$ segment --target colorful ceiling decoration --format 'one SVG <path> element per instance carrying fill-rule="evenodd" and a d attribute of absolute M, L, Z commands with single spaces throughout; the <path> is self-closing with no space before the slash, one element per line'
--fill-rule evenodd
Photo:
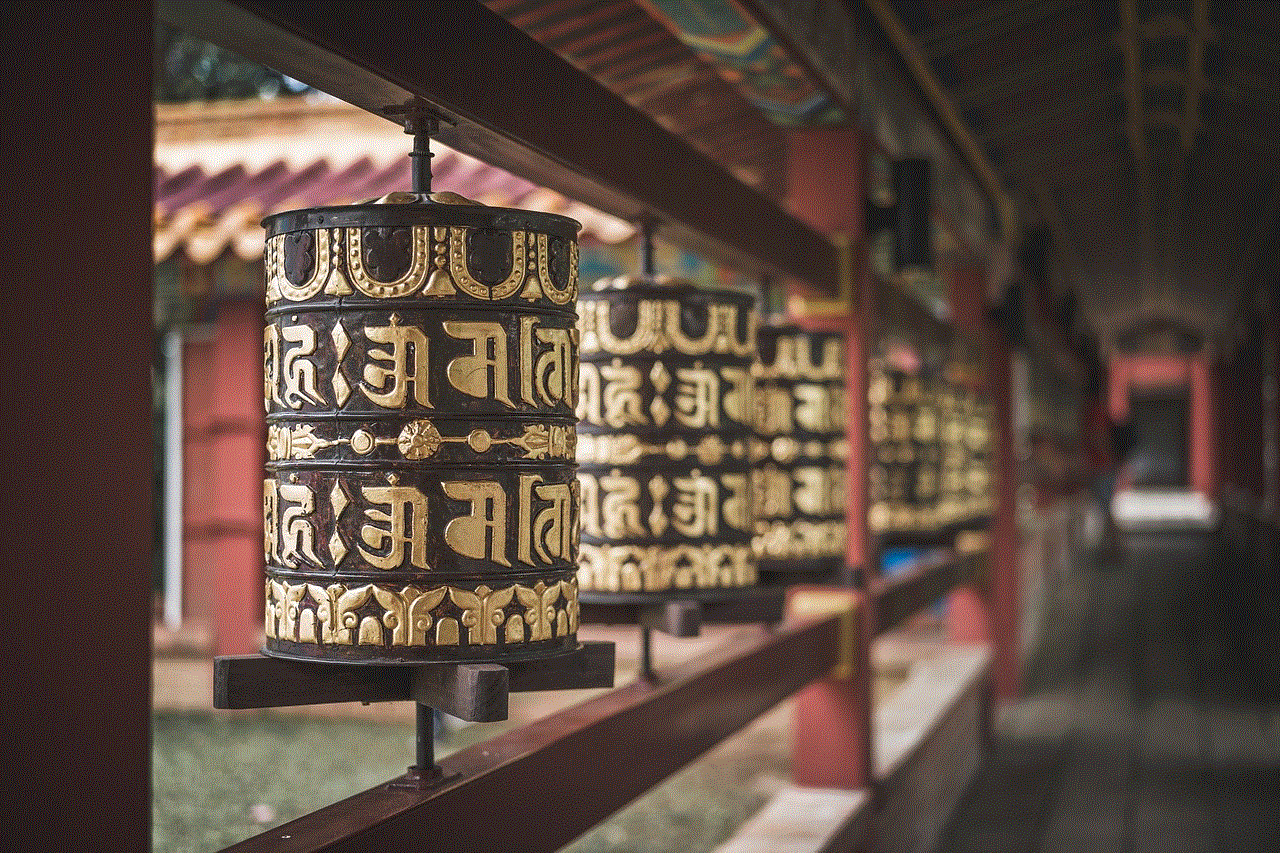
<path fill-rule="evenodd" d="M 639 0 L 642 6 L 776 125 L 791 126 L 840 123 L 846 118 L 827 92 L 814 84 L 810 76 L 774 37 L 749 11 L 732 0 Z"/>

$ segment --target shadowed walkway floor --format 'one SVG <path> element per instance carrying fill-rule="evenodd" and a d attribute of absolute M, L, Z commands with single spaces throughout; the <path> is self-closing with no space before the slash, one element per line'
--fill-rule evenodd
<path fill-rule="evenodd" d="M 938 849 L 946 853 L 1083 851 L 1087 852 L 1280 851 L 1280 583 L 1258 570 L 1230 562 L 1212 535 L 1150 534 L 1130 538 L 1128 558 L 1118 565 L 1085 567 L 1059 581 L 1040 652 L 1027 666 L 1027 697 L 1003 713 L 990 758 L 960 806 Z"/>

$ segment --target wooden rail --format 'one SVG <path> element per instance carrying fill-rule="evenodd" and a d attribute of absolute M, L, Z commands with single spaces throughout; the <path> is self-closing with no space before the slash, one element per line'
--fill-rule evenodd
<path fill-rule="evenodd" d="M 413 849 L 554 851 L 564 845 L 806 685 L 827 676 L 840 660 L 841 616 L 836 615 L 794 621 L 773 629 L 746 629 L 721 647 L 655 679 L 638 681 L 452 755 L 439 763 L 449 781 L 422 792 L 390 783 L 378 786 L 237 844 L 227 851 L 287 853 Z"/>
<path fill-rule="evenodd" d="M 979 559 L 978 555 L 949 553 L 940 559 L 925 561 L 899 575 L 888 577 L 877 577 L 871 583 L 868 591 L 872 601 L 875 634 L 879 634 L 893 629 L 958 586 L 973 578 Z"/>

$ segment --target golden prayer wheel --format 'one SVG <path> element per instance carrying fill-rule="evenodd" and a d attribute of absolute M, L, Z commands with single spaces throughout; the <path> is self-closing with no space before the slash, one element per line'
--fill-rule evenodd
<path fill-rule="evenodd" d="M 678 280 L 627 278 L 600 281 L 579 299 L 581 346 L 578 459 L 582 502 L 579 584 L 594 596 L 669 597 L 694 592 L 709 593 L 754 585 L 758 576 L 751 542 L 753 530 L 749 456 L 757 324 L 753 295 L 735 291 L 702 289 Z"/>
<path fill-rule="evenodd" d="M 574 459 L 578 364 L 576 319 L 578 222 L 562 216 L 478 205 L 451 193 L 396 193 L 369 204 L 290 211 L 266 218 L 265 398 L 268 430 L 264 504 L 266 571 L 266 653 L 285 657 L 375 663 L 518 659 L 552 655 L 575 647 L 579 605 L 576 575 L 579 501 Z"/>
<path fill-rule="evenodd" d="M 761 571 L 837 572 L 844 566 L 846 549 L 846 464 L 849 448 L 845 430 L 845 346 L 843 336 L 836 332 L 808 332 L 797 326 L 763 326 L 759 333 L 760 362 L 757 371 L 753 485 L 755 517 L 755 545 Z"/>

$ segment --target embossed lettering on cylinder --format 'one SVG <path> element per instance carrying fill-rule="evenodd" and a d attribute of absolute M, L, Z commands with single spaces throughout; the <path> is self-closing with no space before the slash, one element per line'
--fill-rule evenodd
<path fill-rule="evenodd" d="M 758 576 L 751 541 L 753 529 L 749 458 L 754 386 L 751 368 L 756 356 L 754 297 L 740 292 L 701 290 L 687 283 L 622 280 L 604 283 L 581 296 L 579 330 L 582 355 L 578 399 L 582 545 L 578 578 L 582 589 L 600 593 L 650 593 L 737 588 L 754 584 Z"/>
<path fill-rule="evenodd" d="M 846 508 L 848 444 L 845 431 L 844 337 L 834 332 L 811 332 L 789 325 L 760 328 L 760 362 L 757 367 L 753 486 L 755 506 L 755 547 L 763 570 L 835 571 L 843 564 L 846 547 Z"/>
<path fill-rule="evenodd" d="M 267 219 L 264 396 L 267 414 L 267 465 L 263 491 L 267 652 L 278 655 L 335 660 L 395 662 L 508 659 L 556 654 L 577 644 L 580 486 L 575 474 L 578 435 L 577 223 L 564 217 L 462 203 L 458 197 L 402 194 L 392 202 L 289 212 Z"/>

